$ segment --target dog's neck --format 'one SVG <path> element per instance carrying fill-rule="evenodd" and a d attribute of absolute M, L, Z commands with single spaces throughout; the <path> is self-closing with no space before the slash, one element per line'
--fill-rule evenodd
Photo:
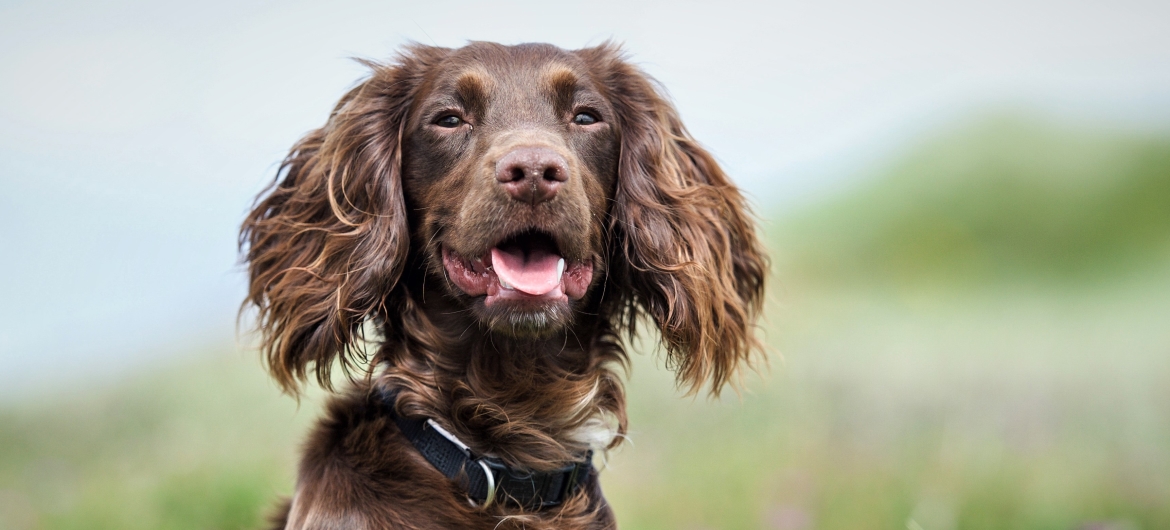
<path fill-rule="evenodd" d="M 448 304 L 432 298 L 425 307 L 408 303 L 401 309 L 412 312 L 427 324 L 409 327 L 407 331 L 386 330 L 387 339 L 377 357 L 384 368 L 377 380 L 381 386 L 398 389 L 404 413 L 433 418 L 476 451 L 497 456 L 514 465 L 534 469 L 552 468 L 577 459 L 587 450 L 602 451 L 624 432 L 626 420 L 623 387 L 615 370 L 627 361 L 619 340 L 608 323 L 586 315 L 572 326 L 541 338 L 522 339 L 491 332 L 472 320 L 465 312 L 452 311 Z"/>

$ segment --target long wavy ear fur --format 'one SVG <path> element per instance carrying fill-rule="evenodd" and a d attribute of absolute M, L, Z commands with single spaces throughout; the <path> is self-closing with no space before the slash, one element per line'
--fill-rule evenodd
<path fill-rule="evenodd" d="M 261 347 L 271 373 L 285 391 L 296 394 L 310 372 L 324 388 L 330 388 L 330 369 L 338 356 L 346 373 L 363 363 L 361 327 L 366 318 L 384 312 L 385 297 L 396 287 L 409 251 L 409 234 L 401 184 L 401 136 L 413 95 L 428 67 L 442 59 L 448 49 L 414 45 L 390 64 L 363 62 L 373 70 L 369 78 L 348 92 L 338 103 L 325 125 L 302 138 L 285 159 L 273 184 L 261 194 L 241 227 L 240 244 L 248 268 L 250 283 L 246 303 L 257 307 Z"/>
<path fill-rule="evenodd" d="M 618 311 L 633 336 L 638 315 L 646 312 L 660 329 L 671 367 L 675 368 L 679 383 L 693 393 L 709 380 L 711 393 L 717 396 L 725 384 L 735 379 L 741 365 L 750 363 L 761 346 L 754 333 L 755 322 L 761 310 L 768 262 L 757 239 L 750 213 L 743 197 L 715 161 L 686 131 L 677 113 L 655 81 L 625 60 L 619 46 L 610 43 L 579 51 L 615 108 L 621 139 L 619 174 L 609 227 L 611 232 L 610 279 L 617 293 Z"/>

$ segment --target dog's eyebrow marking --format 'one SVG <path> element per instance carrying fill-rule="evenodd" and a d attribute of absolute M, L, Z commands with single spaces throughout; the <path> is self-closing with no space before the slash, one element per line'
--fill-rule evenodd
<path fill-rule="evenodd" d="M 482 71 L 476 69 L 463 72 L 457 79 L 455 85 L 456 94 L 468 105 L 474 107 L 481 107 L 486 105 L 487 95 L 493 84 L 491 77 Z"/>
<path fill-rule="evenodd" d="M 572 106 L 578 90 L 579 78 L 572 70 L 561 64 L 554 64 L 547 66 L 543 81 L 549 99 L 553 102 L 558 114 L 566 114 L 572 111 Z"/>
<path fill-rule="evenodd" d="M 576 90 L 578 83 L 578 76 L 570 69 L 562 65 L 558 65 L 554 64 L 549 67 L 545 77 L 545 84 L 554 96 L 563 96 L 573 94 Z"/>

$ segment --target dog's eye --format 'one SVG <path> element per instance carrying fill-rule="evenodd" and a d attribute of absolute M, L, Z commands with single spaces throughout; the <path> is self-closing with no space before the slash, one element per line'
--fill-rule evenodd
<path fill-rule="evenodd" d="M 573 123 L 580 125 L 590 125 L 596 123 L 600 121 L 598 117 L 591 113 L 587 112 L 580 112 L 575 115 L 573 119 Z"/>
<path fill-rule="evenodd" d="M 446 115 L 437 120 L 435 123 L 440 126 L 446 128 L 454 128 L 460 126 L 463 122 L 463 120 L 457 116 L 453 115 Z"/>

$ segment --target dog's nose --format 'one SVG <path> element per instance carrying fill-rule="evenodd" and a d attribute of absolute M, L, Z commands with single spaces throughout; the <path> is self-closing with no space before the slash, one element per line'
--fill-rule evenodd
<path fill-rule="evenodd" d="M 567 164 L 564 158 L 551 149 L 543 147 L 520 147 L 511 151 L 498 160 L 496 167 L 496 178 L 513 199 L 534 205 L 553 199 L 560 187 L 568 178 Z"/>

